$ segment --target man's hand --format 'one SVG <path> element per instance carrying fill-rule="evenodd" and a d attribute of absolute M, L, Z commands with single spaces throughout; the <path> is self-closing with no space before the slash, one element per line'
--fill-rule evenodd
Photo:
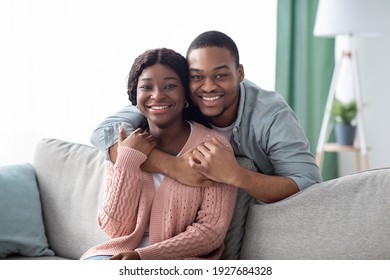
<path fill-rule="evenodd" d="M 213 137 L 211 141 L 200 144 L 197 148 L 193 150 L 189 159 L 190 166 L 201 174 L 209 179 L 217 182 L 229 184 L 229 179 L 231 174 L 235 174 L 234 172 L 239 169 L 239 165 L 233 153 L 219 141 Z"/>
<path fill-rule="evenodd" d="M 191 163 L 190 165 L 191 160 L 196 162 L 196 159 L 193 159 L 192 156 L 194 150 L 190 150 L 185 153 L 177 158 L 176 164 L 180 169 L 180 173 L 178 178 L 174 178 L 184 184 L 191 186 L 211 186 L 215 184 L 216 183 L 212 180 L 211 180 L 204 175 L 196 169 L 192 168 Z"/>
<path fill-rule="evenodd" d="M 140 255 L 135 251 L 131 251 L 129 252 L 125 252 L 115 255 L 112 257 L 107 260 L 141 260 Z"/>
<path fill-rule="evenodd" d="M 119 130 L 118 141 L 118 145 L 120 146 L 124 146 L 135 149 L 145 154 L 147 156 L 156 145 L 155 141 L 153 136 L 148 133 L 149 132 L 144 131 L 140 128 L 137 129 L 133 132 L 126 138 L 125 133 L 123 127 L 120 127 Z"/>
<path fill-rule="evenodd" d="M 146 161 L 141 165 L 141 169 L 146 172 L 153 173 L 161 173 L 178 181 L 186 185 L 191 186 L 197 187 L 202 186 L 202 187 L 215 185 L 215 181 L 210 180 L 198 171 L 192 168 L 189 163 L 189 159 L 192 155 L 192 150 L 186 152 L 178 157 L 169 155 L 157 149 L 153 149 L 149 155 Z"/>

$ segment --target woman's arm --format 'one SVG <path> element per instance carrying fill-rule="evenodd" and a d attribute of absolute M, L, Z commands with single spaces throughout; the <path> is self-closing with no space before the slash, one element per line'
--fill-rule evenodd
<path fill-rule="evenodd" d="M 126 138 L 122 126 L 119 130 L 118 145 L 118 160 L 115 165 L 108 161 L 107 168 L 107 186 L 105 190 L 105 198 L 103 206 L 99 213 L 99 225 L 109 236 L 113 237 L 125 235 L 131 233 L 135 228 L 141 199 L 145 205 L 151 204 L 152 199 L 148 200 L 149 195 L 141 195 L 147 192 L 151 194 L 154 192 L 152 184 L 148 184 L 144 182 L 143 173 L 139 168 L 155 145 L 154 138 L 146 132 L 141 129 L 136 129 L 131 135 Z M 145 210 L 143 214 L 147 215 L 150 210 Z"/>
<path fill-rule="evenodd" d="M 106 161 L 106 184 L 104 192 L 103 206 L 99 209 L 98 218 L 99 225 L 103 231 L 112 238 L 128 234 L 134 230 L 136 222 L 138 202 L 140 198 L 142 190 L 142 176 L 139 166 L 146 156 L 141 153 L 126 147 L 120 147 L 118 161 L 115 165 L 110 162 Z"/>

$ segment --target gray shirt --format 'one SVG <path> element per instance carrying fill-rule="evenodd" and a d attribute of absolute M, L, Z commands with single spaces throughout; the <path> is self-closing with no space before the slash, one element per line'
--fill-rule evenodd
<path fill-rule="evenodd" d="M 253 161 L 259 172 L 264 174 L 286 176 L 294 180 L 301 190 L 321 181 L 320 173 L 314 158 L 309 149 L 309 143 L 301 126 L 295 114 L 282 97 L 276 92 L 263 90 L 248 80 L 244 80 L 240 85 L 240 98 L 237 117 L 230 142 L 233 147 L 235 155 L 248 158 Z M 121 123 L 127 135 L 136 128 L 140 126 L 143 116 L 135 106 L 129 105 L 103 121 L 92 134 L 90 142 L 106 155 L 106 159 L 109 159 L 108 149 L 117 142 L 118 127 Z"/>
<path fill-rule="evenodd" d="M 237 117 L 233 131 L 233 135 L 230 141 L 233 147 L 236 156 L 246 157 L 252 160 L 260 172 L 264 174 L 286 176 L 294 180 L 298 186 L 300 190 L 322 181 L 318 167 L 315 162 L 314 156 L 311 154 L 309 143 L 303 129 L 300 125 L 296 115 L 283 98 L 276 92 L 263 90 L 248 80 L 244 80 L 240 85 L 240 99 Z"/>

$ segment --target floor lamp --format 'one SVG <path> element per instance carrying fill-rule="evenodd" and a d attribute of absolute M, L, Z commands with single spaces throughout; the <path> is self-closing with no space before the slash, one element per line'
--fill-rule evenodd
<path fill-rule="evenodd" d="M 377 7 L 375 1 L 371 0 L 320 0 L 318 6 L 314 31 L 314 36 L 325 37 L 334 37 L 345 36 L 348 40 L 348 46 L 342 53 L 340 57 L 336 62 L 332 78 L 326 105 L 318 142 L 317 147 L 316 161 L 321 170 L 325 150 L 333 152 L 343 151 L 345 147 L 329 146 L 325 149 L 332 128 L 331 121 L 331 110 L 336 91 L 336 87 L 340 77 L 340 72 L 347 62 L 350 64 L 352 83 L 353 97 L 356 102 L 358 112 L 356 117 L 357 123 L 357 139 L 355 139 L 358 144 L 353 149 L 356 154 L 356 168 L 360 170 L 360 156 L 363 158 L 364 168 L 368 170 L 368 159 L 363 118 L 359 68 L 358 65 L 357 53 L 353 46 L 353 38 L 359 36 L 376 35 L 375 30 L 375 12 Z"/>

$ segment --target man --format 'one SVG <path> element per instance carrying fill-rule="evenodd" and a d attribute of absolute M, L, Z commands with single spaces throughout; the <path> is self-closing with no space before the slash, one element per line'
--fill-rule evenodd
<path fill-rule="evenodd" d="M 309 150 L 309 143 L 294 113 L 281 96 L 274 92 L 263 90 L 244 78 L 244 68 L 239 62 L 239 52 L 233 40 L 225 34 L 217 31 L 209 31 L 199 35 L 191 44 L 187 52 L 190 74 L 190 90 L 194 102 L 209 122 L 212 128 L 220 132 L 230 140 L 234 150 L 234 155 L 229 152 L 215 139 L 200 145 L 193 151 L 177 157 L 170 156 L 156 149 L 151 152 L 143 168 L 147 171 L 162 173 L 191 186 L 204 185 L 210 180 L 235 186 L 245 191 L 263 203 L 270 203 L 279 201 L 322 180 L 313 156 Z M 119 123 L 130 131 L 139 126 L 143 118 L 135 107 L 130 105 L 104 121 L 94 132 L 90 141 L 108 156 L 112 161 L 116 161 L 116 146 Z M 252 160 L 257 171 L 242 167 L 235 158 L 242 157 Z"/>

